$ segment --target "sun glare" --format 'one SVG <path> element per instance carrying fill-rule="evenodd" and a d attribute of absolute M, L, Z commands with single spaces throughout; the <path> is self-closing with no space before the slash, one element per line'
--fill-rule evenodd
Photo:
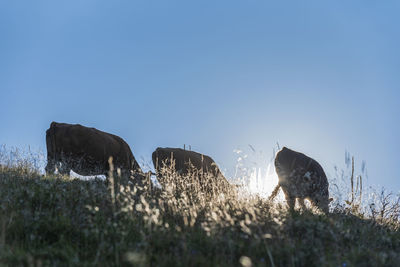
<path fill-rule="evenodd" d="M 269 197 L 275 187 L 278 183 L 278 177 L 275 171 L 275 169 L 273 163 L 269 163 L 266 168 L 256 167 L 258 168 L 253 168 L 252 173 L 251 171 L 248 187 L 250 193 L 257 194 L 263 197 Z"/>

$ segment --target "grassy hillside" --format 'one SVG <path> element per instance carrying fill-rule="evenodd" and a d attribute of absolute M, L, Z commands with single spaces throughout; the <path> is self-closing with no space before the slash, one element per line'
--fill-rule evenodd
<path fill-rule="evenodd" d="M 261 198 L 224 196 L 210 200 L 190 192 L 178 193 L 173 189 L 151 192 L 146 188 L 128 187 L 120 188 L 119 193 L 113 193 L 110 186 L 101 180 L 84 181 L 58 176 L 43 176 L 37 173 L 33 167 L 4 167 L 0 168 L 0 264 L 12 266 L 24 265 L 29 266 L 65 265 L 76 266 L 88 265 L 101 266 L 125 265 L 146 266 L 343 266 L 400 266 L 400 241 L 399 204 L 391 203 L 367 215 L 354 205 L 343 203 L 333 208 L 328 216 L 313 210 L 288 212 L 282 203 L 270 203 Z"/>

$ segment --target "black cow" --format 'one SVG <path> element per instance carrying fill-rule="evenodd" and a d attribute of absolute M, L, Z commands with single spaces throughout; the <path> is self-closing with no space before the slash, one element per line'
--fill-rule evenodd
<path fill-rule="evenodd" d="M 329 210 L 329 202 L 333 199 L 329 199 L 328 182 L 327 178 L 323 169 L 319 163 L 313 159 L 301 153 L 283 147 L 282 150 L 277 153 L 275 160 L 275 167 L 279 178 L 279 182 L 270 196 L 271 201 L 277 194 L 280 188 L 282 188 L 287 202 L 290 209 L 293 210 L 295 205 L 296 197 L 303 209 L 305 208 L 304 199 L 308 199 L 314 205 L 318 207 L 323 211 L 327 213 Z"/>
<path fill-rule="evenodd" d="M 214 161 L 211 157 L 199 153 L 178 148 L 157 148 L 152 154 L 152 158 L 155 170 L 156 170 L 158 179 L 161 185 L 166 186 L 170 181 L 177 184 L 182 183 L 198 183 L 201 189 L 201 191 L 214 194 L 219 193 L 227 193 L 232 187 L 223 175 Z M 188 176 L 190 173 L 195 180 L 196 181 L 188 181 L 176 180 L 184 176 Z"/>
<path fill-rule="evenodd" d="M 46 173 L 54 173 L 56 167 L 61 174 L 69 174 L 71 170 L 81 175 L 107 175 L 110 169 L 109 158 L 112 157 L 112 161 L 115 170 L 120 169 L 123 174 L 130 175 L 131 171 L 138 173 L 142 173 L 141 169 L 134 157 L 128 144 L 121 138 L 115 135 L 100 131 L 94 128 L 90 128 L 77 124 L 69 124 L 52 122 L 49 129 L 46 132 L 47 158 L 48 162 L 46 168 Z"/>

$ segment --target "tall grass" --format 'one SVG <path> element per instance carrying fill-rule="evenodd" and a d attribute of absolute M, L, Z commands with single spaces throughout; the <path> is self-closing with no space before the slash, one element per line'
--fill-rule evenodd
<path fill-rule="evenodd" d="M 200 177 L 194 171 L 182 176 L 168 169 L 162 171 L 167 185 L 162 189 L 150 189 L 149 184 L 140 185 L 133 183 L 122 185 L 112 176 L 108 184 L 98 179 L 84 181 L 65 176 L 55 175 L 45 176 L 29 164 L 2 164 L 0 171 L 0 263 L 4 265 L 25 265 L 32 266 L 63 265 L 118 266 L 122 265 L 149 266 L 348 266 L 396 266 L 400 260 L 400 238 L 399 201 L 396 195 L 383 191 L 376 195 L 373 209 L 368 201 L 369 210 L 353 207 L 351 193 L 331 207 L 331 213 L 326 215 L 313 210 L 289 212 L 283 202 L 270 203 L 264 198 L 257 195 L 238 195 L 234 189 L 228 185 L 224 188 L 213 186 L 209 177 Z M 353 200 L 359 200 L 356 190 L 348 187 L 347 191 L 354 193 Z M 210 187 L 206 187 L 198 181 L 205 178 Z M 114 192 L 113 182 L 119 188 Z"/>

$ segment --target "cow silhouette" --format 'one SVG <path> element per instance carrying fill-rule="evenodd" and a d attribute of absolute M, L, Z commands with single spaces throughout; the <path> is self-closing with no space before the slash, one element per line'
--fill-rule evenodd
<path fill-rule="evenodd" d="M 72 124 L 52 122 L 49 129 L 46 132 L 47 158 L 47 166 L 45 167 L 46 173 L 54 173 L 57 168 L 60 174 L 69 174 L 71 170 L 81 175 L 105 175 L 107 178 L 110 168 L 109 160 L 112 156 L 112 162 L 115 170 L 120 169 L 124 175 L 130 175 L 131 171 L 135 173 L 143 173 L 140 167 L 135 159 L 129 146 L 123 139 L 115 135 L 92 128 L 86 127 L 79 124 Z"/>
<path fill-rule="evenodd" d="M 226 193 L 233 188 L 223 175 L 217 165 L 211 157 L 203 154 L 178 148 L 162 148 L 158 147 L 152 154 L 152 158 L 159 182 L 164 187 L 168 185 L 168 183 L 174 183 L 175 185 L 184 184 L 197 184 L 200 192 L 205 192 L 209 194 L 215 195 L 219 193 Z M 183 176 L 187 178 L 190 176 L 192 180 L 182 181 Z"/>
<path fill-rule="evenodd" d="M 275 167 L 279 180 L 278 184 L 273 191 L 269 199 L 272 200 L 277 194 L 280 188 L 282 188 L 288 205 L 291 210 L 293 210 L 297 199 L 302 208 L 305 208 L 304 200 L 308 199 L 312 205 L 319 208 L 326 213 L 329 211 L 329 202 L 333 199 L 329 199 L 329 184 L 325 172 L 319 163 L 315 160 L 299 152 L 294 151 L 283 146 L 282 150 L 277 153 L 275 160 Z"/>

